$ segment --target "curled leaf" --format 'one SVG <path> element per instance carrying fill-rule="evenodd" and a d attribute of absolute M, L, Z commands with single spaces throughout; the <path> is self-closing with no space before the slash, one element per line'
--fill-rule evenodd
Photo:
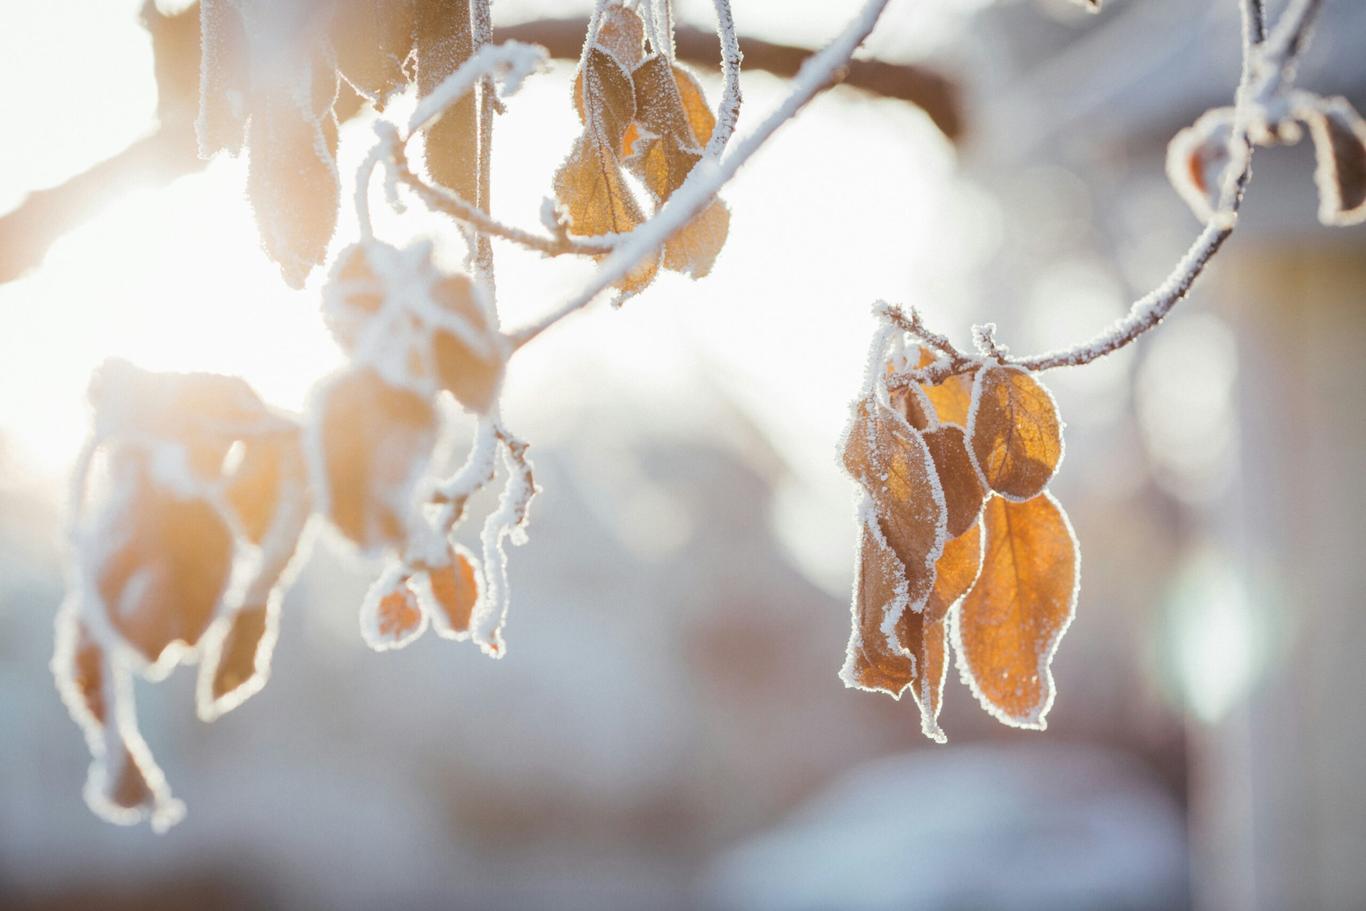
<path fill-rule="evenodd" d="M 1347 226 L 1366 222 L 1366 120 L 1342 97 L 1320 100 L 1307 119 L 1316 154 L 1315 180 L 1320 194 L 1319 219 L 1324 225 Z"/>
<path fill-rule="evenodd" d="M 1236 111 L 1231 106 L 1207 111 L 1192 126 L 1182 129 L 1169 143 L 1166 161 L 1168 179 L 1199 220 L 1206 223 L 1214 218 L 1218 210 L 1225 178 L 1233 161 L 1232 142 Z"/>
<path fill-rule="evenodd" d="M 477 287 L 469 277 L 462 274 L 445 276 L 435 287 L 433 295 L 437 303 L 451 318 L 446 324 L 435 329 L 433 336 L 434 354 L 438 379 L 442 387 L 450 391 L 463 406 L 477 413 L 486 412 L 496 399 L 504 372 L 505 354 L 500 338 L 490 322 L 477 293 Z"/>
<path fill-rule="evenodd" d="M 102 523 L 108 536 L 103 552 L 91 570 L 111 629 L 149 664 L 155 667 L 170 657 L 176 646 L 194 647 L 211 623 L 227 585 L 234 555 L 232 531 L 217 510 L 206 500 L 163 489 L 144 474 L 128 480 L 128 494 L 112 504 Z"/>
<path fill-rule="evenodd" d="M 956 538 L 968 530 L 977 522 L 986 494 L 970 456 L 964 431 L 956 425 L 942 425 L 921 432 L 930 454 L 938 480 L 943 492 L 947 512 L 946 533 L 951 538 Z"/>
<path fill-rule="evenodd" d="M 941 555 L 935 566 L 933 586 L 927 598 L 923 612 L 931 619 L 943 619 L 954 604 L 970 590 L 978 578 L 982 563 L 982 525 L 980 518 L 964 533 L 946 542 Z"/>
<path fill-rule="evenodd" d="M 481 595 L 480 573 L 475 559 L 463 546 L 449 549 L 446 564 L 431 567 L 413 577 L 412 584 L 425 611 L 429 616 L 437 634 L 443 638 L 463 640 L 469 637 L 471 621 Z"/>
<path fill-rule="evenodd" d="M 934 469 L 930 454 L 922 436 L 886 405 L 871 397 L 859 403 L 846 433 L 843 454 L 845 468 L 868 494 L 874 507 L 877 522 L 890 547 L 905 567 L 913 585 L 923 585 L 925 591 L 911 592 L 911 603 L 918 606 L 928 589 L 933 565 L 940 553 L 945 536 L 946 512 L 943 495 L 934 479 Z"/>
<path fill-rule="evenodd" d="M 469 0 L 417 0 L 416 27 L 414 45 L 419 98 L 427 96 L 472 55 L 474 44 Z M 476 94 L 471 90 L 450 106 L 426 129 L 424 154 L 428 172 L 436 182 L 450 189 L 472 204 L 480 204 L 477 194 L 478 172 L 478 104 Z"/>
<path fill-rule="evenodd" d="M 840 675 L 847 686 L 872 691 L 880 691 L 898 698 L 914 677 L 914 661 L 891 644 L 888 632 L 908 610 L 908 581 L 904 566 L 875 527 L 864 524 L 862 528 L 853 601 L 851 633 Z"/>
<path fill-rule="evenodd" d="M 1063 510 L 1047 492 L 1023 503 L 992 496 L 984 511 L 985 551 L 980 576 L 957 609 L 954 637 L 961 673 L 986 711 L 1010 726 L 1042 729 L 1056 693 L 1049 664 L 1075 613 L 1080 560 L 1074 535 Z"/>
<path fill-rule="evenodd" d="M 429 460 L 435 440 L 435 413 L 430 403 L 419 394 L 389 384 L 374 371 L 362 368 L 345 371 L 329 381 L 317 395 L 310 421 L 311 447 L 310 460 L 321 513 L 344 535 L 365 550 L 401 545 L 412 509 L 416 486 Z"/>
<path fill-rule="evenodd" d="M 425 631 L 429 618 L 421 608 L 417 595 L 407 583 L 407 577 L 390 572 L 380 578 L 371 588 L 362 604 L 360 621 L 363 638 L 373 650 L 382 651 L 402 648 L 417 638 Z"/>
<path fill-rule="evenodd" d="M 1041 492 L 1056 471 L 1063 455 L 1060 417 L 1051 395 L 1029 372 L 1014 366 L 988 366 L 979 371 L 974 388 L 974 397 L 967 428 L 971 451 L 984 480 L 992 490 L 1014 500 L 1028 500 Z"/>

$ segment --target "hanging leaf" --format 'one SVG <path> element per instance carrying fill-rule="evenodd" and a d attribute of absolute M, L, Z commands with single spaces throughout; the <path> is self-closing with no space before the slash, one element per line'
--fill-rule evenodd
<path fill-rule="evenodd" d="M 957 538 L 974 525 L 979 517 L 986 494 L 968 451 L 964 430 L 954 425 L 942 425 L 921 432 L 929 452 L 944 496 L 946 508 L 946 533 L 951 538 Z"/>
<path fill-rule="evenodd" d="M 974 389 L 973 407 L 968 418 L 968 435 L 972 452 L 984 480 L 993 491 L 1016 501 L 1031 499 L 1042 491 L 1057 469 L 1062 457 L 1061 421 L 1051 395 L 1029 372 L 1014 366 L 988 366 L 979 371 Z"/>
<path fill-rule="evenodd" d="M 310 426 L 314 483 L 322 511 L 342 534 L 367 551 L 396 546 L 404 541 L 406 524 L 415 506 L 413 500 L 416 484 L 424 472 L 435 443 L 435 414 L 428 400 L 411 391 L 392 386 L 371 369 L 357 368 L 340 373 L 324 386 L 315 402 Z"/>
<path fill-rule="evenodd" d="M 367 644 L 377 652 L 402 648 L 416 639 L 425 631 L 429 618 L 421 608 L 416 594 L 408 584 L 405 576 L 390 573 L 381 578 L 371 589 L 362 605 L 360 619 L 362 635 Z"/>
<path fill-rule="evenodd" d="M 909 681 L 910 692 L 921 712 L 922 732 L 929 738 L 941 744 L 948 739 L 940 727 L 938 720 L 942 705 L 943 692 L 947 668 L 947 625 L 944 617 L 933 618 L 926 613 L 908 610 L 903 613 L 897 625 L 897 638 L 900 645 L 911 658 L 912 675 Z"/>
<path fill-rule="evenodd" d="M 851 633 L 846 653 L 846 661 L 839 675 L 848 687 L 884 692 L 897 699 L 914 678 L 914 660 L 892 648 L 887 631 L 908 611 L 908 584 L 905 568 L 877 529 L 865 523 L 862 528 L 852 611 Z"/>
<path fill-rule="evenodd" d="M 261 544 L 270 530 L 291 484 L 302 485 L 304 472 L 301 444 L 297 434 L 259 437 L 241 442 L 242 458 L 228 479 L 225 498 L 248 540 L 255 544 Z"/>
<path fill-rule="evenodd" d="M 635 90 L 636 123 L 625 140 L 628 165 L 642 180 L 659 206 L 669 199 L 700 160 L 716 123 L 693 76 L 660 54 L 643 60 L 632 74 Z M 664 267 L 700 278 L 709 273 L 727 236 L 730 217 L 728 208 L 719 200 L 714 200 L 665 244 Z"/>
<path fill-rule="evenodd" d="M 980 518 L 964 533 L 946 542 L 941 555 L 935 566 L 933 586 L 927 598 L 923 612 L 929 619 L 943 619 L 954 604 L 972 588 L 980 573 L 982 561 L 982 523 Z"/>
<path fill-rule="evenodd" d="M 1182 129 L 1169 143 L 1166 161 L 1168 179 L 1201 222 L 1209 222 L 1218 211 L 1225 179 L 1232 161 L 1232 144 L 1236 112 L 1231 106 L 1207 111 L 1192 126 Z"/>
<path fill-rule="evenodd" d="M 380 311 L 385 300 L 386 288 L 371 259 L 385 259 L 391 262 L 397 260 L 397 251 L 393 247 L 373 240 L 347 246 L 338 254 L 323 290 L 322 312 L 326 326 L 340 347 L 348 354 L 353 354 L 365 328 Z"/>
<path fill-rule="evenodd" d="M 200 0 L 201 56 L 199 111 L 196 124 L 199 157 L 206 160 L 222 149 L 234 155 L 241 149 L 248 113 L 249 83 L 247 65 L 247 43 L 238 3 L 233 0 Z"/>
<path fill-rule="evenodd" d="M 425 162 L 432 179 L 451 190 L 472 205 L 485 205 L 478 197 L 479 157 L 478 95 L 472 89 L 452 104 L 425 131 Z M 414 44 L 419 98 L 426 97 L 446 78 L 457 70 L 474 53 L 470 0 L 417 0 L 416 29 Z"/>
<path fill-rule="evenodd" d="M 992 496 L 984 512 L 985 554 L 979 577 L 958 608 L 955 638 L 961 672 L 986 711 L 1010 726 L 1042 729 L 1056 693 L 1049 664 L 1074 614 L 1079 576 L 1079 559 L 1076 541 L 1063 510 L 1047 492 L 1023 503 Z"/>
<path fill-rule="evenodd" d="M 210 652 L 201 672 L 200 686 L 208 691 L 200 696 L 199 715 L 204 720 L 211 720 L 232 709 L 263 688 L 269 673 L 270 661 L 276 635 L 276 612 L 263 603 L 242 608 L 232 615 L 222 638 Z"/>
<path fill-rule="evenodd" d="M 1321 99 L 1307 121 L 1314 144 L 1317 164 L 1315 178 L 1320 196 L 1319 219 L 1324 225 L 1347 226 L 1366 222 L 1366 122 L 1345 98 Z"/>
<path fill-rule="evenodd" d="M 413 49 L 416 26 L 414 0 L 347 0 L 336 5 L 332 19 L 332 45 L 336 53 L 338 71 L 357 92 L 381 109 L 391 95 L 405 87 L 408 81 L 405 64 Z"/>
<path fill-rule="evenodd" d="M 313 268 L 323 262 L 336 224 L 339 196 L 339 178 L 336 165 L 337 125 L 332 109 L 337 90 L 337 77 L 328 60 L 315 59 L 294 76 L 297 82 L 255 93 L 248 132 L 249 151 L 248 193 L 267 254 L 277 263 L 287 284 L 299 289 Z"/>
<path fill-rule="evenodd" d="M 174 645 L 195 646 L 212 621 L 229 579 L 233 555 L 233 538 L 229 526 L 207 500 L 160 488 L 142 469 L 122 482 L 130 486 L 129 494 L 115 502 L 101 522 L 109 537 L 103 553 L 91 569 L 111 628 L 149 664 L 156 666 Z"/>
<path fill-rule="evenodd" d="M 430 567 L 414 577 L 411 583 L 424 610 L 428 615 L 438 635 L 444 638 L 462 640 L 469 638 L 471 619 L 481 596 L 480 574 L 476 560 L 464 547 L 449 548 L 446 562 L 442 565 Z"/>
<path fill-rule="evenodd" d="M 441 386 L 451 392 L 462 405 L 476 413 L 485 413 L 496 400 L 503 376 L 506 356 L 501 338 L 492 326 L 472 280 L 464 274 L 453 274 L 443 278 L 434 289 L 433 297 L 442 310 L 453 318 L 448 325 L 436 328 L 432 336 L 437 374 Z"/>
<path fill-rule="evenodd" d="M 966 428 L 972 401 L 972 392 L 975 373 L 954 374 L 935 385 L 922 384 L 920 388 L 929 402 L 938 421 L 942 423 L 953 424 Z M 930 348 L 920 347 L 915 366 L 918 370 L 935 362 L 936 356 Z"/>
<path fill-rule="evenodd" d="M 643 222 L 644 216 L 623 175 L 618 155 L 625 132 L 635 114 L 634 88 L 629 71 L 609 50 L 594 45 L 589 51 L 583 69 L 575 83 L 575 95 L 584 123 L 584 132 L 576 141 L 568 157 L 554 175 L 555 195 L 567 212 L 570 230 L 576 234 L 586 236 L 627 233 Z M 662 253 L 638 264 L 618 286 L 629 293 L 637 293 L 653 281 Z"/>
<path fill-rule="evenodd" d="M 57 621 L 56 645 L 52 666 L 58 689 L 72 717 L 87 734 L 100 731 L 108 719 L 109 704 L 114 695 L 106 691 L 106 658 L 104 650 L 73 606 L 62 608 Z"/>

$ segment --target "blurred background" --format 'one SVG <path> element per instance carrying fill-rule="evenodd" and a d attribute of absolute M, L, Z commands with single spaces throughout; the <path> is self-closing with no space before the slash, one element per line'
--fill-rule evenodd
<path fill-rule="evenodd" d="M 1083 545 L 1079 614 L 1053 664 L 1060 692 L 1045 734 L 998 726 L 950 674 L 940 747 L 922 739 L 916 707 L 840 685 L 853 567 L 852 487 L 837 467 L 834 445 L 859 382 L 875 298 L 912 303 L 965 346 L 972 322 L 993 319 L 1016 352 L 1054 348 L 1094 334 L 1164 276 L 1199 228 L 1162 174 L 1166 140 L 1208 107 L 1228 103 L 1240 65 L 1235 2 L 1111 0 L 1097 17 L 1058 0 L 898 0 L 861 56 L 899 66 L 936 91 L 918 102 L 845 86 L 821 96 L 727 188 L 732 235 L 711 276 L 697 284 L 669 273 L 620 312 L 603 306 L 561 324 L 516 357 L 504 402 L 509 425 L 530 442 L 541 485 L 527 545 L 512 552 L 513 609 L 504 661 L 428 636 L 401 653 L 373 654 L 361 642 L 355 617 L 377 569 L 321 540 L 288 598 L 268 688 L 212 726 L 194 720 L 192 672 L 137 690 L 143 731 L 189 815 L 165 837 L 96 820 L 80 799 L 89 755 L 48 674 L 53 618 L 63 590 L 60 528 L 66 477 L 86 430 L 85 381 L 99 361 L 116 354 L 148 368 L 240 373 L 274 404 L 300 409 L 313 382 L 341 362 L 318 317 L 318 284 L 290 292 L 259 248 L 240 159 L 151 165 L 83 186 L 75 176 L 184 125 L 164 73 L 160 102 L 150 35 L 141 0 L 0 3 L 0 80 L 6 129 L 0 148 L 0 701 L 0 909 L 245 908 L 1366 909 L 1366 787 L 1362 787 L 1365 591 L 1366 228 L 1319 228 L 1309 146 L 1260 151 L 1239 232 L 1167 326 L 1102 363 L 1046 377 L 1068 422 L 1067 459 L 1054 487 Z M 569 102 L 569 62 L 530 80 L 496 125 L 494 210 L 530 226 L 579 127 Z M 1366 108 L 1366 4 L 1329 0 L 1299 82 Z M 504 321 L 517 324 L 563 300 L 592 267 L 496 248 Z M 857 4 L 737 0 L 740 35 L 810 50 L 835 32 Z M 81 206 L 48 249 L 23 256 L 19 215 L 64 185 Z M 496 26 L 588 14 L 587 1 L 498 0 Z M 747 71 L 741 134 L 783 96 L 784 79 Z M 378 223 L 392 241 L 431 232 L 458 246 L 451 224 L 413 212 Z M 341 170 L 348 182 L 368 144 L 370 113 L 342 127 Z M 680 18 L 707 32 L 709 3 L 687 0 Z M 336 245 L 356 235 L 345 205 Z M 714 101 L 718 73 L 696 68 Z"/>

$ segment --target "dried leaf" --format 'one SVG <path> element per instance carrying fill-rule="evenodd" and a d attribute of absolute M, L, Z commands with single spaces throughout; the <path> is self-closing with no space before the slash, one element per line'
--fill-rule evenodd
<path fill-rule="evenodd" d="M 1055 695 L 1050 663 L 1062 636 L 1074 616 L 1079 576 L 1079 557 L 1076 542 L 1064 512 L 1051 495 L 1045 493 L 1023 503 L 992 496 L 984 511 L 985 553 L 980 576 L 961 603 L 956 616 L 955 644 L 962 674 L 987 712 L 1010 726 L 1042 729 Z"/>
<path fill-rule="evenodd" d="M 933 477 L 933 464 L 922 436 L 887 406 L 873 399 L 866 399 L 858 405 L 845 438 L 844 464 L 849 473 L 868 492 L 875 507 L 878 523 L 890 546 L 906 568 L 912 586 L 918 586 L 924 581 L 924 591 L 911 591 L 911 603 L 917 606 L 928 590 L 934 562 L 938 557 L 944 540 L 947 509 Z"/>
<path fill-rule="evenodd" d="M 196 126 L 199 158 L 208 159 L 222 149 L 234 155 L 241 149 L 247 117 L 248 84 L 246 38 L 238 4 L 230 0 L 200 0 L 201 57 L 199 111 Z"/>
<path fill-rule="evenodd" d="M 482 306 L 476 298 L 475 287 L 469 276 L 455 274 L 444 277 L 434 290 L 434 298 L 441 307 L 459 319 L 467 331 L 459 332 L 439 327 L 433 334 L 434 353 L 439 382 L 465 407 L 477 413 L 486 412 L 496 399 L 503 375 L 505 362 L 501 346 Z"/>
<path fill-rule="evenodd" d="M 979 372 L 974 389 L 973 407 L 968 419 L 967 431 L 972 452 L 983 478 L 992 490 L 1014 500 L 1028 500 L 1040 493 L 1056 471 L 1063 455 L 1060 418 L 1051 395 L 1029 372 L 1014 366 L 987 366 Z"/>
<path fill-rule="evenodd" d="M 1366 121 L 1344 98 L 1322 99 L 1314 114 L 1308 117 L 1308 124 L 1315 148 L 1317 165 L 1315 179 L 1320 195 L 1319 220 L 1326 225 L 1347 226 L 1366 222 Z"/>
<path fill-rule="evenodd" d="M 231 709 L 264 687 L 269 671 L 271 653 L 274 643 L 276 622 L 271 610 L 264 604 L 243 608 L 233 615 L 222 639 L 217 645 L 216 660 L 205 663 L 208 674 L 208 703 L 201 707 L 200 716 L 208 721 Z"/>
<path fill-rule="evenodd" d="M 931 617 L 927 613 L 907 610 L 902 615 L 896 629 L 897 638 L 902 649 L 913 658 L 910 691 L 921 713 L 922 731 L 929 738 L 940 743 L 946 742 L 947 738 L 938 724 L 947 669 L 947 624 L 944 617 Z"/>
<path fill-rule="evenodd" d="M 668 200 L 698 163 L 715 124 L 694 78 L 660 54 L 644 59 L 632 73 L 635 89 L 636 122 L 632 134 L 625 137 L 627 164 L 639 175 L 658 205 Z M 700 278 L 709 273 L 727 237 L 730 217 L 728 208 L 719 200 L 714 200 L 665 245 L 664 267 Z"/>
<path fill-rule="evenodd" d="M 233 555 L 233 538 L 229 526 L 207 500 L 162 489 L 143 477 L 127 501 L 116 504 L 114 520 L 107 523 L 112 539 L 92 570 L 111 628 L 149 663 L 156 666 L 173 645 L 195 646 L 212 621 L 229 579 Z"/>
<path fill-rule="evenodd" d="M 941 555 L 935 566 L 934 583 L 925 603 L 924 612 L 930 618 L 943 618 L 958 600 L 970 590 L 978 578 L 981 570 L 983 554 L 982 543 L 982 522 L 980 519 L 963 534 L 946 542 Z"/>
<path fill-rule="evenodd" d="M 402 576 L 388 575 L 377 581 L 368 594 L 362 606 L 360 619 L 363 638 L 373 650 L 382 651 L 402 648 L 417 638 L 425 631 L 429 617 L 421 608 L 417 595 Z"/>
<path fill-rule="evenodd" d="M 965 432 L 956 425 L 941 425 L 935 428 L 924 430 L 922 436 L 929 451 L 944 496 L 947 513 L 946 532 L 950 538 L 958 538 L 978 521 L 986 494 L 968 450 Z"/>
<path fill-rule="evenodd" d="M 905 568 L 879 532 L 865 524 L 862 529 L 854 594 L 852 627 L 841 677 L 849 687 L 884 692 L 897 699 L 914 678 L 913 660 L 892 647 L 888 631 L 908 611 L 909 589 Z"/>
<path fill-rule="evenodd" d="M 323 290 L 322 312 L 326 326 L 340 347 L 348 354 L 353 353 L 365 328 L 383 306 L 386 289 L 371 260 L 371 252 L 397 259 L 397 251 L 385 244 L 371 240 L 348 246 L 338 254 Z"/>
<path fill-rule="evenodd" d="M 59 692 L 72 717 L 87 733 L 98 732 L 106 723 L 113 694 L 106 692 L 106 654 L 74 607 L 68 606 L 61 611 L 57 621 L 56 644 L 52 665 Z"/>
<path fill-rule="evenodd" d="M 1191 126 L 1180 131 L 1169 143 L 1166 162 L 1168 179 L 1199 220 L 1206 223 L 1213 218 L 1218 210 L 1225 178 L 1233 159 L 1231 145 L 1236 112 L 1231 106 L 1207 111 Z"/>
<path fill-rule="evenodd" d="M 483 204 L 478 198 L 478 102 L 475 92 L 468 92 L 449 107 L 426 129 L 424 154 L 428 172 L 436 182 L 448 188 L 472 204 Z M 419 98 L 425 97 L 473 54 L 472 24 L 469 0 L 417 0 L 415 47 L 416 72 Z"/>
<path fill-rule="evenodd" d="M 408 80 L 405 64 L 414 47 L 415 29 L 415 10 L 413 0 L 347 0 L 336 5 L 332 20 L 332 43 L 337 59 L 337 69 L 357 92 L 381 108 L 390 95 L 406 86 Z"/>
<path fill-rule="evenodd" d="M 643 222 L 645 216 L 625 180 L 618 155 L 627 128 L 635 115 L 634 89 L 630 73 L 611 52 L 596 46 L 589 50 L 584 69 L 575 83 L 575 96 L 585 128 L 554 177 L 555 195 L 567 211 L 570 230 L 575 234 L 589 236 L 629 232 Z M 637 293 L 650 283 L 657 272 L 663 253 L 657 253 L 637 265 L 617 287 L 629 293 Z"/>
<path fill-rule="evenodd" d="M 954 424 L 966 428 L 972 400 L 972 390 L 975 374 L 955 374 L 936 385 L 922 385 L 921 389 L 930 403 L 937 419 L 941 423 Z M 916 368 L 921 368 L 933 363 L 937 358 L 929 348 L 921 348 Z"/>
<path fill-rule="evenodd" d="M 242 458 L 228 479 L 225 497 L 248 540 L 259 545 L 271 529 L 289 485 L 301 485 L 304 473 L 301 444 L 296 434 L 266 437 L 256 437 L 242 441 Z"/>
<path fill-rule="evenodd" d="M 339 196 L 339 180 L 336 163 L 337 125 L 332 109 L 337 89 L 337 76 L 328 61 L 319 58 L 303 76 L 309 89 L 304 98 L 288 84 L 258 94 L 253 98 L 248 134 L 249 151 L 248 192 L 266 253 L 277 263 L 287 284 L 299 289 L 313 268 L 323 262 L 336 224 Z"/>
<path fill-rule="evenodd" d="M 452 547 L 448 553 L 448 560 L 444 565 L 432 567 L 414 577 L 412 584 L 424 609 L 430 617 L 438 635 L 444 638 L 462 640 L 469 637 L 471 620 L 481 594 L 479 570 L 474 557 L 462 547 Z"/>
<path fill-rule="evenodd" d="M 429 402 L 418 394 L 391 385 L 369 369 L 353 369 L 338 375 L 326 385 L 318 397 L 310 430 L 313 434 L 315 481 L 321 510 L 342 533 L 366 551 L 399 544 L 404 540 L 406 523 L 412 509 L 414 488 L 430 457 L 435 441 L 435 414 Z"/>
<path fill-rule="evenodd" d="M 605 6 L 599 20 L 595 43 L 616 58 L 628 71 L 640 61 L 644 54 L 644 42 L 645 24 L 639 13 L 618 3 Z"/>

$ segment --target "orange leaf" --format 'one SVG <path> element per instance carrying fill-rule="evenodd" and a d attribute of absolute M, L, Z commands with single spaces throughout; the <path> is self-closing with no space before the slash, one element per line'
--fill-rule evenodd
<path fill-rule="evenodd" d="M 938 421 L 966 428 L 972 399 L 972 388 L 974 378 L 972 374 L 956 374 L 935 385 L 922 385 L 921 388 L 931 404 Z M 916 368 L 928 366 L 937 359 L 933 351 L 922 346 Z"/>
<path fill-rule="evenodd" d="M 923 609 L 927 617 L 938 619 L 944 618 L 952 606 L 969 591 L 978 578 L 982 563 L 982 524 L 980 519 L 961 535 L 946 542 L 942 554 L 936 564 L 934 584 Z"/>
<path fill-rule="evenodd" d="M 363 638 L 373 649 L 380 651 L 401 648 L 420 636 L 426 627 L 429 618 L 421 608 L 416 594 L 403 579 L 389 581 L 381 580 L 367 596 L 362 608 L 361 621 Z"/>
<path fill-rule="evenodd" d="M 468 637 L 471 618 L 481 594 L 480 580 L 477 562 L 463 547 L 453 547 L 449 552 L 449 561 L 443 566 L 433 567 L 415 577 L 414 584 L 420 600 L 430 617 L 438 635 L 444 638 L 462 640 Z"/>
<path fill-rule="evenodd" d="M 209 689 L 206 704 L 201 706 L 200 716 L 207 721 L 235 707 L 264 686 L 275 638 L 275 619 L 267 605 L 255 605 L 236 611 L 203 671 Z"/>
<path fill-rule="evenodd" d="M 1060 417 L 1051 395 L 1024 369 L 1011 366 L 987 366 L 980 371 L 975 384 L 973 409 L 969 415 L 967 428 L 972 452 L 984 479 L 992 490 L 1016 501 L 1028 500 L 1041 492 L 1056 471 L 1063 454 Z"/>
<path fill-rule="evenodd" d="M 985 553 L 980 576 L 959 607 L 954 639 L 962 674 L 985 709 L 997 719 L 1011 726 L 1042 729 L 1056 693 L 1049 665 L 1062 636 L 1074 616 L 1079 576 L 1079 557 L 1076 542 L 1064 512 L 1051 495 L 1045 493 L 1022 503 L 991 496 L 984 513 Z"/>
<path fill-rule="evenodd" d="M 907 610 L 901 617 L 896 629 L 900 645 L 913 659 L 912 665 L 911 693 L 921 713 L 922 731 L 929 738 L 941 743 L 947 740 L 938 722 L 947 670 L 947 625 L 944 617 L 933 618 L 926 613 Z"/>
<path fill-rule="evenodd" d="M 112 629 L 150 664 L 156 665 L 176 643 L 194 646 L 212 621 L 229 579 L 234 549 L 232 532 L 212 504 L 198 497 L 182 498 L 144 478 L 135 481 L 128 504 L 115 504 L 120 520 L 112 530 L 112 546 L 95 565 L 96 585 Z"/>
<path fill-rule="evenodd" d="M 1319 218 L 1323 224 L 1345 226 L 1366 222 L 1366 120 L 1343 98 L 1322 99 L 1307 121 L 1314 144 L 1317 164 L 1315 179 L 1320 195 Z"/>
<path fill-rule="evenodd" d="M 321 474 L 316 480 L 321 510 L 341 533 L 367 551 L 402 542 L 416 475 L 429 459 L 435 442 L 435 414 L 429 402 L 418 394 L 391 385 L 369 369 L 353 369 L 337 375 L 324 387 L 311 429 L 316 435 Z"/>
<path fill-rule="evenodd" d="M 905 567 L 914 588 L 910 595 L 911 603 L 918 606 L 928 592 L 933 566 L 942 546 L 946 521 L 944 501 L 933 479 L 933 465 L 923 437 L 887 406 L 871 398 L 859 403 L 845 438 L 844 466 L 871 496 L 879 525 L 890 546 Z"/>
<path fill-rule="evenodd" d="M 907 609 L 908 587 L 904 566 L 880 535 L 865 525 L 862 531 L 855 588 L 851 634 L 841 677 L 848 686 L 871 691 L 882 691 L 897 699 L 914 678 L 914 662 L 894 649 L 888 639 L 888 630 Z"/>
<path fill-rule="evenodd" d="M 477 413 L 486 412 L 496 398 L 504 372 L 504 361 L 484 310 L 476 299 L 473 281 L 463 273 L 445 276 L 433 291 L 438 304 L 463 320 L 471 335 L 482 344 L 471 344 L 471 339 L 450 329 L 438 328 L 434 333 L 434 352 L 439 382 L 465 407 Z"/>
<path fill-rule="evenodd" d="M 944 496 L 947 513 L 946 534 L 954 539 L 967 531 L 978 520 L 986 494 L 968 451 L 964 430 L 954 425 L 941 425 L 935 428 L 924 430 L 922 435 L 931 456 Z"/>

